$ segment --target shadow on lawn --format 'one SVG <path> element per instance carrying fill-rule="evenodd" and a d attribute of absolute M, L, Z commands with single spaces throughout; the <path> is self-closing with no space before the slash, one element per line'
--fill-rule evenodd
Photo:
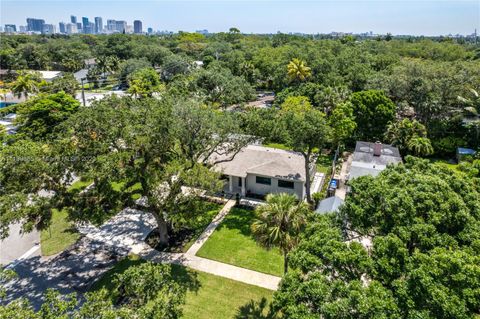
<path fill-rule="evenodd" d="M 256 217 L 255 211 L 251 209 L 247 209 L 236 207 L 234 207 L 226 216 L 222 223 L 219 225 L 218 230 L 220 230 L 223 228 L 234 229 L 239 230 L 242 235 L 252 237 L 251 225 Z"/>
<path fill-rule="evenodd" d="M 258 302 L 254 300 L 251 300 L 246 304 L 238 308 L 237 313 L 235 316 L 235 319 L 274 319 L 275 317 L 274 313 L 270 305 L 265 297 L 264 297 Z"/>

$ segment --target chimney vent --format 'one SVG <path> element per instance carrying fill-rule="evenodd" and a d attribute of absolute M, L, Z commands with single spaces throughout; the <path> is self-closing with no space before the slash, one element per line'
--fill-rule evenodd
<path fill-rule="evenodd" d="M 378 141 L 374 144 L 373 153 L 373 155 L 376 156 L 381 156 L 382 150 L 382 143 Z"/>

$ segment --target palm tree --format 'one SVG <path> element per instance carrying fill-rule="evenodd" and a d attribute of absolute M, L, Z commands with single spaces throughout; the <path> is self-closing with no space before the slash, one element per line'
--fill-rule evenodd
<path fill-rule="evenodd" d="M 281 194 L 269 194 L 266 198 L 266 204 L 257 207 L 256 212 L 257 218 L 252 224 L 251 229 L 259 244 L 268 249 L 278 247 L 284 255 L 284 272 L 286 273 L 288 269 L 288 259 L 287 255 L 289 251 L 297 245 L 299 239 L 299 235 L 306 223 L 306 218 L 309 212 L 309 206 L 305 201 L 298 202 L 297 198 L 293 195 L 283 193 Z"/>
<path fill-rule="evenodd" d="M 457 97 L 459 101 L 460 101 L 465 105 L 464 110 L 467 116 L 472 117 L 476 117 L 480 116 L 480 95 L 477 90 L 476 90 L 472 88 L 468 90 L 471 92 L 472 96 L 469 98 L 467 98 L 460 96 Z"/>
<path fill-rule="evenodd" d="M 307 66 L 305 62 L 297 58 L 293 58 L 289 63 L 287 67 L 287 74 L 290 80 L 293 81 L 303 81 L 311 76 L 311 69 Z"/>
<path fill-rule="evenodd" d="M 419 136 L 411 138 L 408 142 L 408 149 L 413 152 L 416 156 L 427 156 L 433 154 L 434 151 L 429 138 L 423 137 L 417 137 Z"/>
<path fill-rule="evenodd" d="M 36 93 L 39 91 L 39 87 L 41 83 L 41 79 L 39 74 L 37 73 L 23 71 L 19 73 L 17 78 L 11 85 L 11 90 L 19 99 L 23 94 L 27 100 L 28 99 L 28 95 L 32 93 Z"/>

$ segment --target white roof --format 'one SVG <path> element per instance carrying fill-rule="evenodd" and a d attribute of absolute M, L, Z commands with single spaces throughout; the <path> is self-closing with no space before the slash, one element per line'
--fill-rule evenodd
<path fill-rule="evenodd" d="M 337 212 L 339 208 L 343 205 L 344 201 L 340 197 L 336 196 L 332 196 L 332 197 L 327 198 L 319 202 L 319 204 L 316 210 L 317 213 L 322 213 Z"/>
<path fill-rule="evenodd" d="M 299 153 L 256 145 L 249 145 L 244 148 L 235 156 L 233 160 L 219 163 L 215 165 L 215 169 L 227 175 L 241 177 L 245 177 L 249 174 L 259 175 L 287 180 L 301 181 L 305 181 L 305 169 L 304 165 L 305 161 L 303 156 Z M 210 157 L 211 161 L 225 160 L 228 156 L 215 154 Z"/>
<path fill-rule="evenodd" d="M 46 80 L 50 80 L 55 78 L 61 75 L 61 71 L 36 71 L 39 72 L 41 74 L 42 78 Z"/>

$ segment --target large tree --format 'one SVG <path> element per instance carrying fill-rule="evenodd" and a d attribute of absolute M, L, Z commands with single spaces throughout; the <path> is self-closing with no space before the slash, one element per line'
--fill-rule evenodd
<path fill-rule="evenodd" d="M 474 178 L 466 179 L 464 175 L 420 159 L 407 157 L 406 164 L 388 168 L 377 177 L 362 177 L 352 182 L 351 190 L 338 216 L 332 215 L 321 216 L 307 228 L 298 247 L 290 255 L 290 272 L 284 277 L 274 298 L 274 307 L 289 318 L 435 318 L 472 318 L 478 315 L 480 304 L 480 223 L 479 180 Z M 360 236 L 364 243 L 368 237 L 371 242 L 368 249 L 355 239 Z"/>
<path fill-rule="evenodd" d="M 324 113 L 312 108 L 310 104 L 305 102 L 306 98 L 298 97 L 289 97 L 283 105 L 282 103 L 282 108 L 278 115 L 279 121 L 284 121 L 285 137 L 287 145 L 297 152 L 303 155 L 305 163 L 305 192 L 308 203 L 312 203 L 310 190 L 311 180 L 311 166 L 315 165 L 314 160 L 315 154 L 321 150 L 330 137 L 330 128 L 327 124 Z"/>
<path fill-rule="evenodd" d="M 11 83 L 10 87 L 13 93 L 19 98 L 23 96 L 28 100 L 29 95 L 34 94 L 39 92 L 41 86 L 44 84 L 39 73 L 35 72 L 21 71 L 18 75 L 15 81 Z"/>
<path fill-rule="evenodd" d="M 387 129 L 387 125 L 395 119 L 396 111 L 396 106 L 382 91 L 371 90 L 367 91 L 356 92 L 352 95 L 350 100 L 353 106 L 354 115 L 357 126 L 355 135 L 357 139 L 363 139 L 369 141 L 381 140 Z"/>

